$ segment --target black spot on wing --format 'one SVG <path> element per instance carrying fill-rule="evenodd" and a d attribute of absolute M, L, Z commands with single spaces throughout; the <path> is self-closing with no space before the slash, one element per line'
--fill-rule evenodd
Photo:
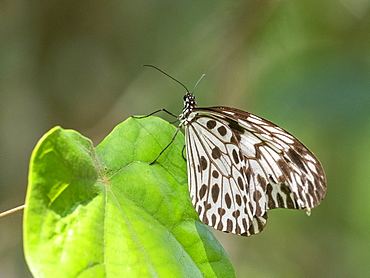
<path fill-rule="evenodd" d="M 278 162 L 277 163 L 281 171 L 284 175 L 285 177 L 289 177 L 290 173 L 290 171 L 289 167 L 287 163 L 280 159 L 276 161 Z"/>
<path fill-rule="evenodd" d="M 215 226 L 216 224 L 217 219 L 215 214 L 212 214 L 211 218 L 211 222 L 212 226 Z"/>
<path fill-rule="evenodd" d="M 238 194 L 236 194 L 235 197 L 236 202 L 240 207 L 242 203 L 242 201 L 241 196 Z"/>
<path fill-rule="evenodd" d="M 244 183 L 241 177 L 238 177 L 237 182 L 238 185 L 241 191 L 242 190 L 243 192 L 244 188 Z"/>
<path fill-rule="evenodd" d="M 232 152 L 232 156 L 233 158 L 235 163 L 238 164 L 239 164 L 239 157 L 237 152 L 234 148 Z"/>
<path fill-rule="evenodd" d="M 206 192 L 207 192 L 207 185 L 205 184 L 203 184 L 200 189 L 199 191 L 199 195 L 200 199 L 204 199 L 202 198 L 204 197 Z"/>
<path fill-rule="evenodd" d="M 217 179 L 219 176 L 219 174 L 217 170 L 213 170 L 212 175 L 213 178 Z"/>
<path fill-rule="evenodd" d="M 216 203 L 219 197 L 220 189 L 219 185 L 217 183 L 213 185 L 211 191 L 212 199 L 214 203 Z"/>
<path fill-rule="evenodd" d="M 221 156 L 221 152 L 220 148 L 216 146 L 216 148 L 215 146 L 212 150 L 212 155 L 213 159 L 219 159 Z"/>
<path fill-rule="evenodd" d="M 208 163 L 204 156 L 201 156 L 200 161 L 200 169 L 203 170 L 207 169 Z"/>
<path fill-rule="evenodd" d="M 227 133 L 227 131 L 225 127 L 223 126 L 221 126 L 217 129 L 218 131 L 221 136 L 225 136 Z"/>
<path fill-rule="evenodd" d="M 229 193 L 226 193 L 225 198 L 226 205 L 229 210 L 231 206 L 231 199 Z"/>
<path fill-rule="evenodd" d="M 272 209 L 276 208 L 276 205 L 273 199 L 272 193 L 273 189 L 272 185 L 269 182 L 267 185 L 267 189 L 266 193 L 268 197 L 268 204 L 267 204 L 269 209 Z"/>
<path fill-rule="evenodd" d="M 244 133 L 245 129 L 239 124 L 235 121 L 230 119 L 227 119 L 228 125 L 233 131 L 235 133 Z"/>
<path fill-rule="evenodd" d="M 281 193 L 277 193 L 277 197 L 278 207 L 283 208 L 285 207 L 284 201 L 281 195 L 279 194 Z"/>
<path fill-rule="evenodd" d="M 227 219 L 227 230 L 228 232 L 232 232 L 233 228 L 233 224 L 231 220 L 229 219 Z"/>
<path fill-rule="evenodd" d="M 216 126 L 216 121 L 214 120 L 209 120 L 208 122 L 207 120 L 206 126 L 207 124 L 207 128 L 212 129 Z"/>
<path fill-rule="evenodd" d="M 303 171 L 307 173 L 307 170 L 304 163 L 303 164 L 302 158 L 296 151 L 291 148 L 290 148 L 287 153 L 287 154 L 293 163 L 294 163 Z"/>

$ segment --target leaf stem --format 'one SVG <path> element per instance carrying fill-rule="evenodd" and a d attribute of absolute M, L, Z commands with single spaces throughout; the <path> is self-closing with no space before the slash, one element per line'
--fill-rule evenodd
<path fill-rule="evenodd" d="M 16 207 L 8 210 L 4 212 L 0 213 L 0 218 L 4 217 L 16 212 L 21 210 L 25 208 L 26 206 L 27 205 L 23 205 Z"/>

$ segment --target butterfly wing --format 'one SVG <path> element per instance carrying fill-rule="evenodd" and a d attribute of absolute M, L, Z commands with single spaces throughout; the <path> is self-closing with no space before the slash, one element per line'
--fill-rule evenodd
<path fill-rule="evenodd" d="M 307 211 L 321 203 L 326 191 L 326 181 L 322 166 L 312 153 L 296 138 L 273 123 L 241 110 L 225 107 L 212 107 L 210 108 L 195 108 L 190 116 L 186 126 L 186 137 L 189 189 L 193 204 L 203 222 L 221 231 L 245 235 L 255 234 L 261 232 L 267 220 L 267 209 L 279 208 L 306 209 Z"/>
<path fill-rule="evenodd" d="M 266 205 L 265 190 L 258 182 L 258 176 L 247 176 L 247 165 L 255 164 L 245 159 L 244 155 L 236 143 L 237 138 L 227 124 L 215 117 L 202 115 L 187 125 L 186 132 L 186 140 L 189 190 L 193 204 L 199 215 L 202 222 L 215 228 L 221 231 L 247 235 L 255 234 L 261 232 L 266 222 Z"/>

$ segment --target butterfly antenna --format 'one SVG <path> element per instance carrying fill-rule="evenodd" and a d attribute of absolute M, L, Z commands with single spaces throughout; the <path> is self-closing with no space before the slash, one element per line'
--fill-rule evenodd
<path fill-rule="evenodd" d="M 193 89 L 192 94 L 195 90 L 195 89 L 199 83 L 206 75 L 207 74 L 202 74 L 202 75 L 196 83 Z"/>
<path fill-rule="evenodd" d="M 185 85 L 178 80 L 168 74 L 162 70 L 155 66 L 151 65 L 144 65 L 142 66 L 151 67 L 159 71 L 170 78 L 175 81 L 179 84 L 186 89 L 186 92 L 190 92 L 189 91 Z"/>

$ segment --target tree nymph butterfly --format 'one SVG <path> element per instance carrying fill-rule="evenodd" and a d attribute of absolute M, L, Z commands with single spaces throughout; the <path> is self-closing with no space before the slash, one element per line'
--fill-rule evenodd
<path fill-rule="evenodd" d="M 194 95 L 180 82 L 155 66 L 145 65 L 156 69 L 173 79 L 185 88 L 184 107 L 181 114 L 177 116 L 164 109 L 158 110 L 148 115 L 152 115 L 160 111 L 164 111 L 177 118 L 180 122 L 173 139 L 181 128 L 185 128 L 187 170 L 188 168 L 188 187 L 193 205 L 203 223 L 221 231 L 247 236 L 260 233 L 266 224 L 267 218 L 267 211 L 276 208 L 305 209 L 309 215 L 311 209 L 319 205 L 325 196 L 326 190 L 326 179 L 324 171 L 318 159 L 295 137 L 283 129 L 269 121 L 247 112 L 233 108 L 220 106 L 203 108 L 197 106 Z M 163 153 L 172 142 L 162 151 L 152 163 Z"/>

